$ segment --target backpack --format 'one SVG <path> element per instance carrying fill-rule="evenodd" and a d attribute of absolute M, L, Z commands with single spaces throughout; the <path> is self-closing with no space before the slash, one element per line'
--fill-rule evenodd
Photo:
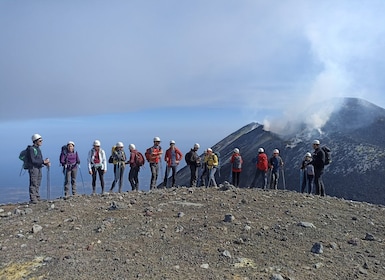
<path fill-rule="evenodd" d="M 325 156 L 325 160 L 324 165 L 329 165 L 332 161 L 331 155 L 331 151 L 329 147 L 325 146 L 322 146 L 321 148 L 324 152 Z"/>
<path fill-rule="evenodd" d="M 242 159 L 240 155 L 238 155 L 234 157 L 233 160 L 233 168 L 236 169 L 241 169 L 242 165 Z"/>
<path fill-rule="evenodd" d="M 37 155 L 37 149 L 30 145 L 28 145 L 27 148 L 22 150 L 19 155 L 19 159 L 24 162 L 23 163 L 22 168 L 25 169 L 29 169 L 29 168 L 31 165 L 30 153 L 29 152 L 30 147 L 32 147 L 34 150 L 34 154 Z"/>
<path fill-rule="evenodd" d="M 115 144 L 114 146 L 112 146 L 111 150 L 111 154 L 108 160 L 108 162 L 112 164 L 113 162 L 113 155 L 116 149 L 116 148 Z"/>
<path fill-rule="evenodd" d="M 191 160 L 192 152 L 191 150 L 185 154 L 185 160 L 187 165 L 191 165 L 192 164 Z"/>
<path fill-rule="evenodd" d="M 135 164 L 138 166 L 143 166 L 145 162 L 145 160 L 143 154 L 141 152 L 137 151 L 135 155 Z"/>
<path fill-rule="evenodd" d="M 61 148 L 61 152 L 59 158 L 59 163 L 62 155 L 63 155 L 67 156 L 68 150 L 67 145 L 63 145 Z"/>

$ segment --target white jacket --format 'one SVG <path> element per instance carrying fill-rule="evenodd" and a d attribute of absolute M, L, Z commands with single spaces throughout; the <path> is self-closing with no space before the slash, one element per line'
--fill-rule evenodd
<path fill-rule="evenodd" d="M 99 151 L 100 164 L 96 164 L 94 163 L 95 153 L 95 149 L 93 148 L 89 151 L 87 160 L 88 164 L 88 170 L 91 171 L 92 167 L 100 165 L 102 170 L 108 171 L 107 170 L 107 162 L 106 155 L 104 150 L 100 148 Z"/>

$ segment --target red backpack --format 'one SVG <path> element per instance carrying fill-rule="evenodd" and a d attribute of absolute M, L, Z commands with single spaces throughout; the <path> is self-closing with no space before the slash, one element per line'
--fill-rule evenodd
<path fill-rule="evenodd" d="M 268 169 L 268 162 L 267 155 L 264 153 L 260 153 L 258 156 L 257 168 L 261 170 L 267 171 Z"/>
<path fill-rule="evenodd" d="M 143 166 L 145 162 L 145 160 L 143 154 L 141 152 L 137 151 L 135 155 L 135 164 L 138 166 Z"/>

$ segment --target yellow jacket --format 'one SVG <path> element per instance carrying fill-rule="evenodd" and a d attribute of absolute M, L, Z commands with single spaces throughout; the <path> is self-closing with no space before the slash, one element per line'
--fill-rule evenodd
<path fill-rule="evenodd" d="M 204 158 L 204 162 L 207 166 L 208 169 L 210 169 L 214 167 L 217 167 L 219 162 L 218 161 L 218 157 L 213 153 L 209 154 L 206 154 Z"/>

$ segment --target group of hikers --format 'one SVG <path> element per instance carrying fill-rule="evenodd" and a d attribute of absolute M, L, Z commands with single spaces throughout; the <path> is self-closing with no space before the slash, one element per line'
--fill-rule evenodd
<path fill-rule="evenodd" d="M 177 167 L 183 159 L 183 153 L 176 147 L 174 139 L 169 142 L 170 146 L 164 153 L 160 145 L 161 141 L 159 137 L 154 137 L 152 146 L 146 149 L 144 156 L 136 148 L 134 144 L 129 145 L 129 155 L 125 154 L 123 142 L 118 142 L 113 147 L 110 156 L 107 160 L 106 152 L 101 148 L 100 140 L 95 140 L 87 158 L 88 171 L 92 178 L 92 195 L 96 194 L 96 182 L 98 177 L 100 182 L 101 194 L 105 193 L 104 175 L 107 171 L 108 163 L 113 164 L 114 172 L 114 179 L 108 192 L 112 192 L 118 184 L 118 192 L 122 192 L 124 172 L 127 164 L 130 168 L 128 178 L 133 191 L 139 191 L 139 181 L 138 176 L 140 169 L 147 161 L 150 167 L 151 173 L 150 190 L 156 189 L 162 158 L 166 163 L 166 167 L 162 187 L 168 187 L 169 175 L 171 171 L 171 187 L 176 187 L 176 179 Z M 200 145 L 196 142 L 193 147 L 184 157 L 186 163 L 190 170 L 190 187 L 216 187 L 215 174 L 219 166 L 218 154 L 210 148 L 206 149 L 202 158 L 198 153 Z M 303 176 L 301 191 L 305 193 L 306 187 L 309 194 L 314 190 L 316 195 L 325 196 L 325 191 L 322 178 L 325 162 L 325 153 L 320 147 L 320 140 L 314 140 L 313 145 L 314 150 L 313 154 L 307 153 L 301 165 Z M 270 189 L 277 189 L 279 178 L 279 172 L 284 164 L 278 149 L 274 149 L 272 157 L 268 158 L 263 148 L 258 148 L 258 155 L 254 161 L 256 169 L 254 177 L 250 187 L 266 189 L 268 181 L 267 176 L 269 170 L 271 172 L 269 185 Z M 30 179 L 29 188 L 30 202 L 34 204 L 40 200 L 39 190 L 42 178 L 42 166 L 49 167 L 51 163 L 48 158 L 44 159 L 40 149 L 43 139 L 39 134 L 33 134 L 32 139 L 33 145 L 28 147 L 26 152 L 28 161 L 27 167 Z M 77 194 L 76 183 L 77 173 L 80 160 L 73 141 L 69 141 L 62 149 L 60 156 L 60 163 L 63 167 L 64 181 L 64 198 Z M 239 187 L 240 177 L 242 170 L 243 159 L 238 148 L 234 148 L 230 159 L 231 167 L 232 183 L 235 187 Z"/>

